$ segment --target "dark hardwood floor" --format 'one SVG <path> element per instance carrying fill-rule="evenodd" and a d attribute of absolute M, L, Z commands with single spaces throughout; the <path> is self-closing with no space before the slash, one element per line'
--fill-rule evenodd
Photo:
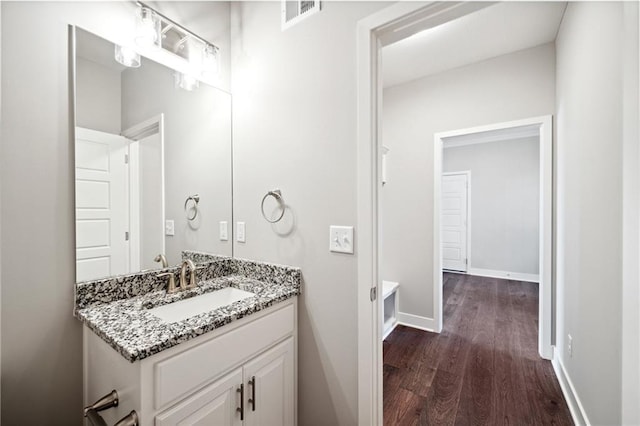
<path fill-rule="evenodd" d="M 399 325 L 383 343 L 384 357 L 384 425 L 572 425 L 571 416 L 550 362 L 540 358 L 537 351 L 538 284 L 445 273 L 443 294 L 444 306 L 444 327 L 441 334 L 431 333 Z"/>

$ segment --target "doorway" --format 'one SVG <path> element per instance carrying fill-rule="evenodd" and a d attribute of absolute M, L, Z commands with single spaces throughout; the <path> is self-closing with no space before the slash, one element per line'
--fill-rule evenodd
<path fill-rule="evenodd" d="M 433 202 L 435 211 L 440 211 L 444 206 L 442 183 L 443 144 L 467 141 L 474 138 L 497 139 L 506 139 L 525 134 L 536 134 L 539 139 L 539 240 L 538 251 L 539 297 L 538 322 L 539 326 L 538 339 L 538 352 L 542 358 L 550 360 L 553 356 L 552 309 L 552 247 L 553 243 L 552 222 L 553 181 L 552 170 L 552 117 L 548 115 L 526 119 L 440 133 L 434 135 L 434 170 L 434 197 Z M 444 250 L 441 245 L 444 238 L 444 218 L 434 214 L 434 241 L 433 245 L 434 261 L 434 310 L 437 332 L 442 331 L 443 313 L 443 274 L 442 276 Z"/>
<path fill-rule="evenodd" d="M 427 5 L 402 3 L 389 7 L 359 22 L 358 33 L 358 83 L 359 87 L 358 104 L 358 216 L 359 232 L 356 240 L 361 253 L 358 259 L 358 292 L 359 364 L 358 368 L 359 424 L 382 424 L 382 378 L 381 305 L 376 298 L 376 292 L 380 294 L 379 254 L 378 245 L 380 240 L 381 226 L 379 218 L 381 178 L 381 121 L 382 87 L 379 67 L 381 63 L 380 52 L 382 47 L 415 34 L 472 13 L 487 6 L 482 4 L 457 3 L 453 4 L 434 3 Z M 442 263 L 439 232 L 441 223 L 438 215 L 434 215 L 433 226 L 433 289 L 434 331 L 440 332 L 442 328 Z M 545 238 L 544 246 L 546 250 L 541 261 L 546 263 L 541 273 L 550 285 L 551 269 L 551 238 L 545 237 L 551 235 L 551 199 L 544 201 L 545 218 L 543 227 Z M 545 172 L 542 185 L 552 184 L 545 176 L 551 176 L 551 117 L 543 117 L 544 126 L 539 126 L 549 144 L 541 143 Z M 441 138 L 438 150 L 434 148 L 434 204 L 434 210 L 439 212 L 441 199 L 442 153 Z M 542 303 L 549 321 L 541 326 L 541 337 L 545 348 L 551 349 L 551 304 Z M 550 286 L 545 286 L 544 299 L 550 301 Z M 441 134 L 440 138 L 456 136 L 452 134 Z"/>

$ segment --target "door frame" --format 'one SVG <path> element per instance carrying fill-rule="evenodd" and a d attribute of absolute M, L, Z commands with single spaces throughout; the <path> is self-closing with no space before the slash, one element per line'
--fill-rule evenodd
<path fill-rule="evenodd" d="M 377 295 L 382 291 L 379 271 L 380 197 L 382 171 L 381 156 L 382 149 L 381 134 L 382 81 L 381 74 L 381 50 L 383 46 L 401 40 L 419 32 L 482 9 L 493 3 L 481 2 L 398 2 L 359 21 L 356 30 L 357 44 L 357 220 L 356 246 L 359 252 L 357 260 L 357 280 L 358 362 L 357 374 L 358 398 L 358 424 L 362 426 L 382 425 L 382 323 L 382 301 Z"/>
<path fill-rule="evenodd" d="M 466 260 L 467 260 L 465 273 L 468 273 L 470 267 L 471 261 L 471 192 L 471 173 L 470 169 L 465 171 L 448 172 L 444 172 L 440 175 L 443 176 L 466 175 L 467 180 L 466 195 L 467 200 L 466 205 L 466 218 L 465 216 L 466 223 L 465 227 L 466 251 Z M 451 271 L 454 272 L 461 272 L 459 271 Z M 434 214 L 438 212 L 434 212 Z M 441 214 L 441 210 L 439 213 Z"/>
<path fill-rule="evenodd" d="M 553 283 L 552 279 L 553 239 L 553 139 L 552 119 L 551 115 L 537 117 L 439 133 L 434 135 L 434 161 L 433 165 L 434 173 L 434 196 L 433 200 L 434 212 L 439 212 L 441 208 L 441 186 L 443 145 L 447 139 L 499 131 L 511 131 L 515 133 L 524 128 L 537 128 L 539 135 L 539 175 L 540 179 L 539 230 L 539 274 L 538 351 L 541 357 L 549 360 L 553 358 L 553 328 Z M 442 272 L 442 259 L 440 243 L 440 215 L 434 214 L 433 230 L 434 240 L 433 244 L 434 262 L 433 280 L 434 284 L 434 318 L 437 332 L 441 332 L 443 319 Z"/>
<path fill-rule="evenodd" d="M 140 169 L 139 140 L 157 133 L 160 139 L 161 157 L 161 198 L 162 210 L 161 214 L 162 220 L 162 225 L 161 229 L 164 229 L 166 220 L 165 179 L 165 151 L 164 128 L 164 114 L 161 113 L 152 117 L 130 127 L 123 131 L 121 135 L 132 141 L 129 146 L 129 192 L 130 242 L 130 263 L 133 271 L 137 271 L 141 270 L 140 247 L 141 242 L 140 239 L 141 230 L 140 223 L 140 207 L 139 203 L 140 195 L 139 179 Z M 166 253 L 166 237 L 163 232 L 162 245 L 162 254 Z"/>

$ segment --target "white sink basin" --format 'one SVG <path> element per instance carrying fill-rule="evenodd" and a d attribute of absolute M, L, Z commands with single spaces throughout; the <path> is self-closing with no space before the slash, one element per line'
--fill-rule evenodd
<path fill-rule="evenodd" d="M 151 314 L 168 323 L 181 321 L 191 317 L 211 311 L 238 301 L 255 296 L 255 294 L 232 287 L 228 287 L 214 291 L 190 298 L 160 306 L 149 310 Z"/>

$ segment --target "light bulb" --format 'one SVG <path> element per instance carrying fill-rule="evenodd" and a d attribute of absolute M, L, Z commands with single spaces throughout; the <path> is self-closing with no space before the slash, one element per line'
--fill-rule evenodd
<path fill-rule="evenodd" d="M 115 45 L 115 51 L 114 56 L 116 61 L 121 64 L 127 67 L 135 68 L 140 67 L 141 63 L 140 55 L 135 51 L 129 47 L 117 45 Z"/>
<path fill-rule="evenodd" d="M 219 49 L 212 45 L 208 44 L 203 48 L 202 59 L 202 73 L 203 75 L 212 77 L 218 74 L 219 70 Z"/>
<path fill-rule="evenodd" d="M 178 72 L 175 75 L 175 82 L 176 86 L 184 90 L 189 91 L 193 91 L 199 87 L 199 80 L 193 76 L 188 74 Z"/>
<path fill-rule="evenodd" d="M 161 44 L 160 29 L 161 24 L 158 15 L 150 9 L 145 7 L 140 7 L 137 12 L 136 17 L 136 27 L 135 40 L 137 44 L 147 47 L 160 47 Z"/>

